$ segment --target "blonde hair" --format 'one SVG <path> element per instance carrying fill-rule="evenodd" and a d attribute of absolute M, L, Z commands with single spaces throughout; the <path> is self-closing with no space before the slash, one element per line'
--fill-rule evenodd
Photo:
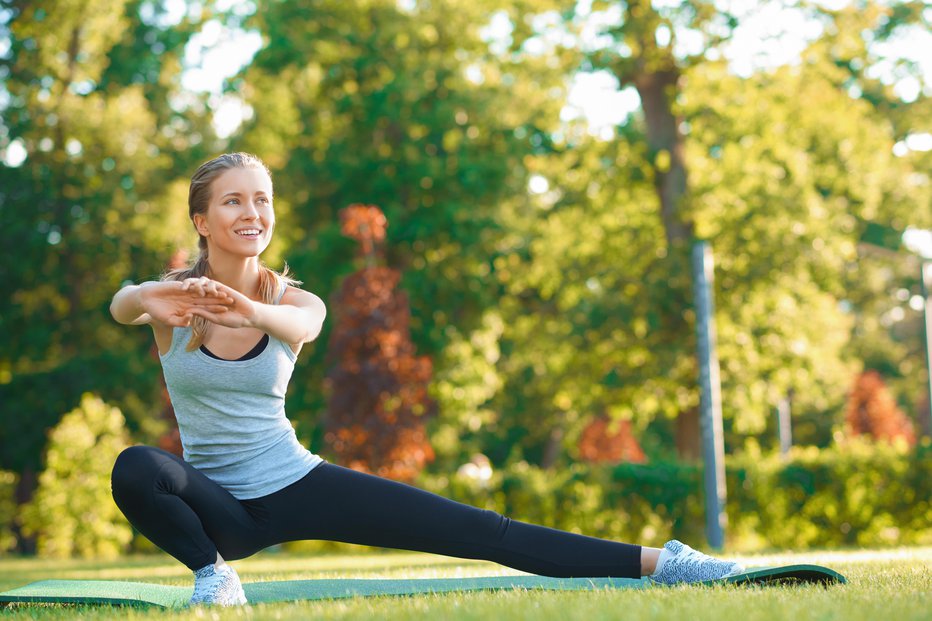
<path fill-rule="evenodd" d="M 271 173 L 268 168 L 258 157 L 248 153 L 239 152 L 221 155 L 201 165 L 191 178 L 188 201 L 190 218 L 194 223 L 194 216 L 198 214 L 206 216 L 210 201 L 212 182 L 226 171 L 235 168 L 259 168 L 265 171 L 271 180 Z M 268 304 L 276 303 L 282 285 L 297 285 L 302 284 L 290 276 L 287 264 L 281 274 L 260 262 L 259 283 L 259 295 L 262 302 Z M 162 281 L 171 280 L 180 281 L 188 278 L 211 277 L 208 255 L 207 239 L 199 233 L 199 254 L 195 262 L 187 267 L 168 271 L 162 277 Z M 209 326 L 209 321 L 196 315 L 192 320 L 192 335 L 186 347 L 186 351 L 192 351 L 202 344 Z"/>

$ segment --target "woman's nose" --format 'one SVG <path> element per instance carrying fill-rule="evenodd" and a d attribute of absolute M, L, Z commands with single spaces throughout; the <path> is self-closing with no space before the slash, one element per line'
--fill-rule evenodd
<path fill-rule="evenodd" d="M 258 209 L 256 205 L 253 201 L 247 201 L 245 204 L 245 212 L 244 217 L 247 219 L 257 219 L 259 214 Z"/>

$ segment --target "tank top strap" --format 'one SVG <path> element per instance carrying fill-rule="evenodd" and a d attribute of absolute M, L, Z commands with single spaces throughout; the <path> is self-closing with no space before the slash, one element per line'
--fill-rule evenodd
<path fill-rule="evenodd" d="M 287 289 L 287 283 L 282 281 L 280 284 L 280 290 L 276 299 L 275 302 L 276 305 L 280 304 L 283 297 Z"/>

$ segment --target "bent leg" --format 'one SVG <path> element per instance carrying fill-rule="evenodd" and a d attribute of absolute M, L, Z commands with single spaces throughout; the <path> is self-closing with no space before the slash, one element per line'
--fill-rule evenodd
<path fill-rule="evenodd" d="M 135 528 L 157 546 L 193 570 L 215 562 L 219 553 L 226 559 L 233 560 L 250 555 L 261 548 L 260 525 L 243 504 L 224 489 L 175 455 L 154 447 L 134 446 L 125 450 L 118 456 L 111 475 L 112 493 L 116 504 Z"/>
<path fill-rule="evenodd" d="M 495 512 L 472 507 L 407 485 L 324 462 L 295 484 L 259 500 L 269 509 L 272 532 L 283 541 L 318 539 L 427 552 L 462 558 L 490 560 L 523 571 L 554 577 L 640 577 L 640 546 L 589 537 L 509 519 Z"/>

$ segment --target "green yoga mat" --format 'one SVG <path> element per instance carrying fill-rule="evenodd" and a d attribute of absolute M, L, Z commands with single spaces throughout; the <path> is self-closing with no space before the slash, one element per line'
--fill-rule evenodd
<path fill-rule="evenodd" d="M 552 578 L 537 576 L 497 576 L 490 577 L 433 579 L 326 579 L 244 583 L 243 587 L 249 603 L 279 602 L 303 600 L 337 599 L 361 596 L 408 595 L 485 590 L 589 590 L 653 588 L 657 586 L 648 579 L 602 578 Z M 0 605 L 15 603 L 42 603 L 158 606 L 168 608 L 179 608 L 185 606 L 192 593 L 192 587 L 170 586 L 136 582 L 69 580 L 45 580 L 0 593 Z M 812 565 L 796 565 L 776 568 L 757 568 L 736 576 L 705 584 L 763 584 L 818 583 L 826 585 L 846 582 L 844 577 L 828 568 Z"/>

